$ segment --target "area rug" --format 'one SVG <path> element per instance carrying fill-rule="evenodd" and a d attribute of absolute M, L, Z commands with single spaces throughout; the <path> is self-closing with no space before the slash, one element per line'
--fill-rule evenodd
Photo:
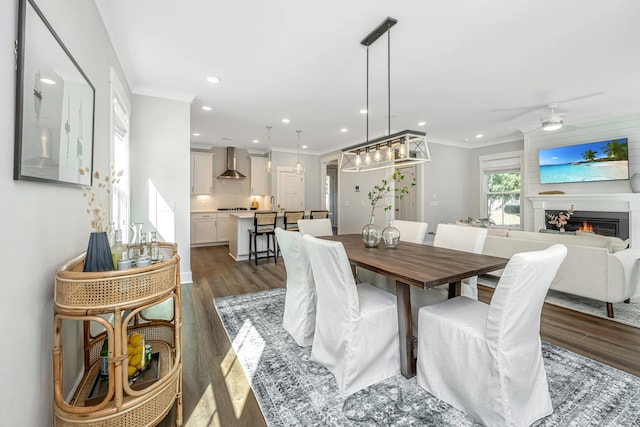
<path fill-rule="evenodd" d="M 462 426 L 480 425 L 464 413 L 439 400 L 418 386 L 415 378 L 408 380 L 399 374 L 347 397 L 339 395 L 334 377 L 324 367 L 310 360 L 310 348 L 300 348 L 282 327 L 285 289 L 275 289 L 249 294 L 215 299 L 214 303 L 238 358 L 244 369 L 268 425 L 273 426 Z M 636 377 L 550 344 L 543 342 L 543 353 L 554 410 L 553 414 L 537 422 L 535 426 L 640 426 L 640 378 Z"/>
<path fill-rule="evenodd" d="M 584 313 L 640 328 L 640 297 L 634 297 L 629 304 L 621 302 L 613 304 L 614 312 L 614 319 L 607 318 L 606 304 L 604 302 L 588 298 L 581 297 L 550 289 L 545 300 L 548 303 Z M 488 275 L 482 275 L 478 277 L 478 284 L 495 288 L 499 278 Z"/>

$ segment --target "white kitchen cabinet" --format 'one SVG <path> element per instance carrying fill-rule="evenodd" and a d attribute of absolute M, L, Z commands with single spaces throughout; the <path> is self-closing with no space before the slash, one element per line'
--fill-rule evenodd
<path fill-rule="evenodd" d="M 202 245 L 228 242 L 230 230 L 229 215 L 225 213 L 207 212 L 203 213 L 192 213 L 191 218 L 191 241 L 192 245 Z"/>
<path fill-rule="evenodd" d="M 230 228 L 231 226 L 229 216 L 228 214 L 218 213 L 217 226 L 217 242 L 228 242 L 230 234 Z"/>
<path fill-rule="evenodd" d="M 191 194 L 209 194 L 213 193 L 213 153 L 192 151 L 191 154 Z"/>
<path fill-rule="evenodd" d="M 217 239 L 217 213 L 198 213 L 192 215 L 192 244 L 214 243 Z"/>
<path fill-rule="evenodd" d="M 266 165 L 267 158 L 263 157 L 254 157 L 250 157 L 251 163 L 251 168 L 250 170 L 251 174 L 250 178 L 251 182 L 251 195 L 265 195 L 269 194 L 268 179 L 268 174 L 265 169 Z"/>

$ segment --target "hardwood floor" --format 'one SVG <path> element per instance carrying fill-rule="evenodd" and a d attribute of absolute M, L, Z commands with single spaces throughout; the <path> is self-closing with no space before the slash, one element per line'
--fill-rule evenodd
<path fill-rule="evenodd" d="M 183 304 L 183 353 L 184 357 L 183 376 L 184 425 L 192 427 L 219 426 L 266 426 L 261 412 L 212 303 L 213 298 L 252 292 L 280 287 L 284 287 L 286 276 L 282 259 L 277 263 L 262 261 L 257 265 L 247 262 L 237 263 L 230 258 L 226 246 L 195 248 L 191 249 L 191 266 L 194 283 L 182 286 Z M 545 304 L 542 315 L 541 330 L 542 339 L 640 377 L 640 329 L 547 304 Z M 175 427 L 175 406 L 159 425 L 163 427 Z M 479 299 L 488 303 L 494 289 L 479 286 Z"/>

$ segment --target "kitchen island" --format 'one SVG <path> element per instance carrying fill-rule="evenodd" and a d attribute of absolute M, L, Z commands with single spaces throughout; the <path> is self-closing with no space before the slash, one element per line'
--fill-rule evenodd
<path fill-rule="evenodd" d="M 229 224 L 229 254 L 235 261 L 244 261 L 249 259 L 249 230 L 253 230 L 254 226 L 253 224 L 255 211 L 242 211 L 238 212 L 228 212 L 230 221 Z M 266 250 L 266 240 L 262 239 L 258 239 L 257 244 L 258 251 Z M 284 228 L 284 214 L 282 213 L 277 215 L 277 220 L 276 225 L 280 227 Z M 309 216 L 309 212 L 305 212 L 305 216 Z"/>

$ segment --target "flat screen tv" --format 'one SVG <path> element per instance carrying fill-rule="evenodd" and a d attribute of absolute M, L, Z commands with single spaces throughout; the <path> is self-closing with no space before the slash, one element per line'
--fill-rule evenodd
<path fill-rule="evenodd" d="M 623 180 L 629 179 L 628 158 L 628 138 L 619 138 L 610 140 L 560 147 L 539 150 L 540 184 Z"/>

